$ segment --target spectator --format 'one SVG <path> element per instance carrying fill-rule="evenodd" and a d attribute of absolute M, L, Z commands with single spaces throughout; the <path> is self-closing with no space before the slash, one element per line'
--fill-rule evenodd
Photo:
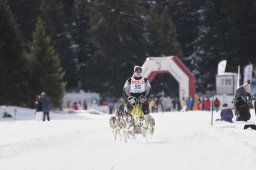
<path fill-rule="evenodd" d="M 39 94 L 38 96 L 37 94 L 35 103 L 36 111 L 36 120 L 41 121 L 43 120 L 43 116 L 42 105 L 42 98 Z"/>
<path fill-rule="evenodd" d="M 110 114 L 112 114 L 114 109 L 114 104 L 112 100 L 111 99 L 108 101 L 109 113 Z"/>
<path fill-rule="evenodd" d="M 47 96 L 45 92 L 43 92 L 41 93 L 42 99 L 42 103 L 43 117 L 43 121 L 45 121 L 45 117 L 47 117 L 47 120 L 50 121 L 50 114 L 51 100 L 49 96 Z"/>
<path fill-rule="evenodd" d="M 214 101 L 214 108 L 216 111 L 217 113 L 219 110 L 220 102 L 218 98 L 216 97 Z"/>
<path fill-rule="evenodd" d="M 197 110 L 201 110 L 201 101 L 200 97 L 198 97 L 197 104 Z"/>
<path fill-rule="evenodd" d="M 197 96 L 194 96 L 194 100 L 193 104 L 194 102 L 193 106 L 193 110 L 199 110 L 200 108 L 199 104 L 200 106 L 199 99 L 200 99 L 199 96 L 195 95 Z"/>
<path fill-rule="evenodd" d="M 176 100 L 173 96 L 172 100 L 173 110 L 176 111 L 177 109 L 177 105 Z"/>
<path fill-rule="evenodd" d="M 205 109 L 204 105 L 206 100 L 207 99 L 203 97 L 202 101 L 201 102 L 203 112 Z"/>
<path fill-rule="evenodd" d="M 171 97 L 168 96 L 167 99 L 167 111 L 171 111 L 172 107 L 172 101 Z"/>
<path fill-rule="evenodd" d="M 233 120 L 233 112 L 228 106 L 225 102 L 222 106 L 221 113 L 220 112 L 221 120 L 226 121 L 232 123 L 233 123 L 232 118 Z"/>
<path fill-rule="evenodd" d="M 248 103 L 243 97 L 239 97 L 238 96 L 237 101 L 235 105 L 237 110 L 239 114 L 237 118 L 237 121 L 243 121 L 247 122 L 251 117 L 250 111 L 249 108 Z"/>
<path fill-rule="evenodd" d="M 86 110 L 87 110 L 87 103 L 85 99 L 83 102 L 83 109 Z"/>
<path fill-rule="evenodd" d="M 187 99 L 187 110 L 192 110 L 193 106 L 194 102 L 193 104 L 193 100 L 192 97 L 191 97 Z"/>
<path fill-rule="evenodd" d="M 163 112 L 167 111 L 167 98 L 164 97 L 162 100 L 163 111 L 165 111 Z"/>
<path fill-rule="evenodd" d="M 254 104 L 255 116 L 256 114 L 256 94 L 254 94 L 254 97 L 253 95 L 252 100 L 254 100 Z"/>
<path fill-rule="evenodd" d="M 77 102 L 75 101 L 73 104 L 73 108 L 74 110 L 78 110 L 77 106 Z"/>
<path fill-rule="evenodd" d="M 211 103 L 209 98 L 207 98 L 204 102 L 204 107 L 206 111 L 210 111 Z"/>
<path fill-rule="evenodd" d="M 185 99 L 186 98 L 182 97 L 181 104 L 182 109 L 181 110 L 182 112 L 186 111 L 187 106 L 186 103 Z"/>
<path fill-rule="evenodd" d="M 234 107 L 235 115 L 237 116 L 237 120 L 240 114 L 238 110 L 237 105 L 242 104 L 243 104 L 242 100 L 243 101 L 247 102 L 251 100 L 251 96 L 249 92 L 250 86 L 248 83 L 245 83 L 236 90 L 234 102 Z M 239 104 L 236 103 L 238 103 L 238 99 L 242 99 L 239 102 Z"/>

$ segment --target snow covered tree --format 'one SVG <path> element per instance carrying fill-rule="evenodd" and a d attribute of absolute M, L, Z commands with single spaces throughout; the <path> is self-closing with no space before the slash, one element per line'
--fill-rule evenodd
<path fill-rule="evenodd" d="M 26 56 L 27 56 L 30 62 L 31 69 L 30 76 L 30 80 L 31 92 L 30 94 L 32 102 L 35 96 L 35 95 L 39 94 L 43 91 L 47 93 L 52 99 L 53 107 L 58 108 L 62 107 L 64 92 L 65 94 L 65 88 L 66 84 L 63 79 L 64 75 L 64 72 L 60 64 L 59 56 L 56 52 L 52 44 L 51 39 L 46 33 L 44 23 L 40 17 L 38 16 L 32 42 L 29 45 L 29 50 Z"/>
<path fill-rule="evenodd" d="M 25 105 L 26 102 L 25 91 L 27 83 L 25 75 L 26 71 L 26 67 L 25 66 L 26 62 L 25 58 L 23 54 L 23 48 L 20 33 L 15 18 L 9 8 L 5 0 L 0 0 L 0 59 L 0 105 Z"/>

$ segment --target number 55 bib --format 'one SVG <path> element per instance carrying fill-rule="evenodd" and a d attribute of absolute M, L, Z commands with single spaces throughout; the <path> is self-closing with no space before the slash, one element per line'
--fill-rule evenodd
<path fill-rule="evenodd" d="M 133 77 L 131 79 L 130 89 L 130 93 L 140 93 L 145 92 L 145 82 L 143 76 L 141 79 L 137 80 Z"/>

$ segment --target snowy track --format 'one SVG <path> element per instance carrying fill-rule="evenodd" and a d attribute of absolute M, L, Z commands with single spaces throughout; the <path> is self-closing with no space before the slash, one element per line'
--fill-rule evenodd
<path fill-rule="evenodd" d="M 210 113 L 202 112 L 186 112 L 176 113 L 157 114 L 152 114 L 156 121 L 156 129 L 153 138 L 148 142 L 139 135 L 135 141 L 129 141 L 126 143 L 122 141 L 114 141 L 111 131 L 108 125 L 109 116 L 99 115 L 87 115 L 81 116 L 82 119 L 75 118 L 71 120 L 64 119 L 54 120 L 50 122 L 23 121 L 9 122 L 0 122 L 1 135 L 0 146 L 0 169 L 7 170 L 110 170 L 138 170 L 186 170 L 191 169 L 214 170 L 231 169 L 233 170 L 244 169 L 248 170 L 256 168 L 256 131 L 250 130 L 242 130 L 245 123 L 237 122 L 231 124 L 223 122 L 215 122 L 214 126 L 210 127 Z M 250 123 L 255 123 L 255 116 L 252 116 Z"/>

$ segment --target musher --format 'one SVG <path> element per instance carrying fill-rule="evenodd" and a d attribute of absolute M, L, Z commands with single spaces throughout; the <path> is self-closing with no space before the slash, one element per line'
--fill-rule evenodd
<path fill-rule="evenodd" d="M 138 66 L 135 66 L 133 76 L 131 77 L 126 81 L 124 86 L 123 89 L 124 94 L 128 102 L 127 107 L 128 112 L 130 113 L 136 101 L 139 101 L 141 104 L 142 111 L 144 112 L 144 115 L 148 115 L 149 113 L 149 109 L 148 98 L 151 90 L 151 86 L 149 80 L 146 78 L 142 76 L 142 67 Z"/>

